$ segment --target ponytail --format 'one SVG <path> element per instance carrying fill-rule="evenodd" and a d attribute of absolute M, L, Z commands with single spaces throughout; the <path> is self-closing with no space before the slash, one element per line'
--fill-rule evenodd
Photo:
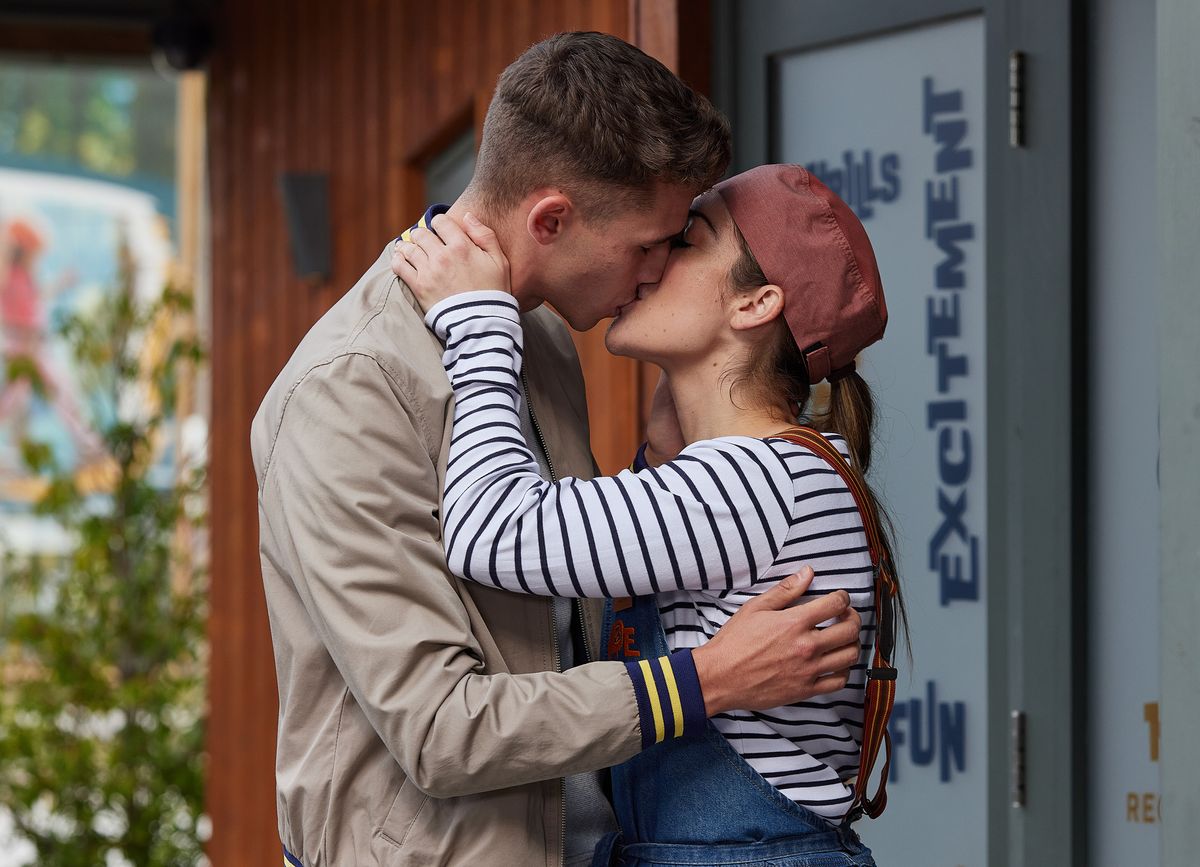
<path fill-rule="evenodd" d="M 872 452 L 873 431 L 875 416 L 875 404 L 870 386 L 855 370 L 841 377 L 830 380 L 828 404 L 825 411 L 816 422 L 820 430 L 838 433 L 847 440 L 854 464 L 864 476 L 869 471 Z"/>

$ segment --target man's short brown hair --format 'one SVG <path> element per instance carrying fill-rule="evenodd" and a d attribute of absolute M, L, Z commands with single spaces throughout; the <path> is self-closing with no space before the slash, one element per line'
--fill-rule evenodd
<path fill-rule="evenodd" d="M 625 208 L 642 204 L 652 197 L 656 181 L 688 187 L 699 194 L 723 176 L 731 156 L 729 124 L 705 97 L 695 92 L 657 60 L 614 36 L 592 32 L 571 32 L 554 35 L 526 50 L 501 76 L 488 111 L 471 189 L 488 211 L 511 207 L 529 192 L 545 185 L 558 186 L 577 200 L 586 218 L 604 219 Z"/>

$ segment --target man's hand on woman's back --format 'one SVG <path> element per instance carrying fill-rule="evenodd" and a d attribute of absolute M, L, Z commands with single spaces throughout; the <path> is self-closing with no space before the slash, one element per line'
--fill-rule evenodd
<path fill-rule="evenodd" d="M 814 578 L 813 570 L 807 566 L 758 597 L 745 603 L 711 640 L 692 653 L 709 716 L 735 709 L 768 710 L 845 688 L 851 666 L 859 662 L 861 617 L 850 605 L 848 593 L 842 590 L 796 605 Z M 818 625 L 830 620 L 836 621 L 823 628 Z"/>

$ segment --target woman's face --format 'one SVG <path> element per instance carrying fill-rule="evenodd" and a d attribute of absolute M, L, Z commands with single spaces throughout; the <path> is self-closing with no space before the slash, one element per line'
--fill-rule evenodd
<path fill-rule="evenodd" d="M 636 300 L 622 307 L 606 333 L 606 347 L 613 353 L 655 363 L 669 370 L 678 365 L 728 353 L 731 339 L 728 275 L 740 252 L 730 214 L 719 194 L 710 191 L 694 200 L 687 228 L 672 250 L 659 283 L 639 285 Z"/>

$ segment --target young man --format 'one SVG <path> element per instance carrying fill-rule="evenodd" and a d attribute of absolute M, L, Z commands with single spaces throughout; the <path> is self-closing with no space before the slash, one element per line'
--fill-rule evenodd
<path fill-rule="evenodd" d="M 453 408 L 438 341 L 427 329 L 410 293 L 390 271 L 391 244 L 372 268 L 310 331 L 268 393 L 252 425 L 252 444 L 259 489 L 262 567 L 276 657 L 280 703 L 277 766 L 279 823 L 287 862 L 312 867 L 349 864 L 549 865 L 588 863 L 592 846 L 613 821 L 595 771 L 632 757 L 667 709 L 691 721 L 734 708 L 769 708 L 840 688 L 858 655 L 858 619 L 841 593 L 789 610 L 804 589 L 799 580 L 746 606 L 703 648 L 648 661 L 673 674 L 671 689 L 635 682 L 632 668 L 599 659 L 598 606 L 511 594 L 458 581 L 445 570 L 438 513 Z M 634 297 L 638 284 L 659 279 L 670 239 L 684 227 L 691 198 L 720 178 L 729 160 L 729 134 L 722 117 L 660 64 L 618 39 L 597 34 L 562 34 L 530 48 L 502 75 L 486 121 L 475 177 L 449 217 L 472 210 L 496 228 L 511 263 L 513 289 L 525 309 L 525 438 L 536 444 L 546 475 L 590 476 L 592 469 L 582 378 L 569 336 L 547 301 L 576 329 L 590 328 Z M 841 622 L 819 631 L 815 625 L 840 615 Z"/>

